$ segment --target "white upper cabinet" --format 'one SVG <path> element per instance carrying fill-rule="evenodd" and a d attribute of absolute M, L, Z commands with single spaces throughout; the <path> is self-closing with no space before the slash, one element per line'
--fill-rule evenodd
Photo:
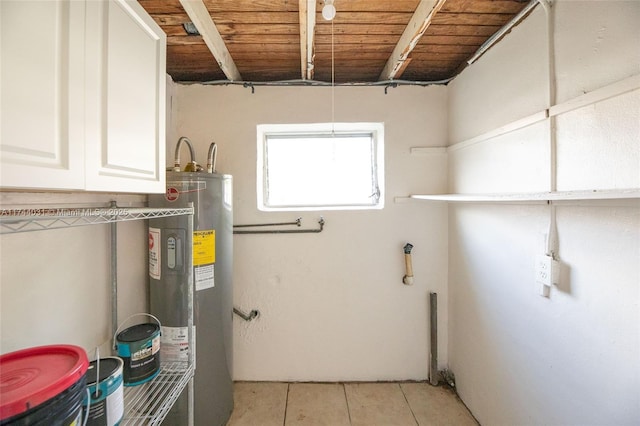
<path fill-rule="evenodd" d="M 85 2 L 4 1 L 0 2 L 0 162 L 0 187 L 79 189 L 84 188 L 84 129 L 83 125 L 84 103 L 83 99 L 84 37 Z"/>
<path fill-rule="evenodd" d="M 87 107 L 86 184 L 88 190 L 114 190 L 130 192 L 164 192 L 165 148 L 165 89 L 166 35 L 136 1 L 113 0 L 106 2 L 88 1 L 87 6 Z"/>
<path fill-rule="evenodd" d="M 0 186 L 8 188 L 75 189 L 81 190 L 146 193 L 164 192 L 165 142 L 165 90 L 166 36 L 136 1 L 129 0 L 47 1 L 2 1 L 0 5 L 2 46 L 0 163 L 2 168 Z"/>

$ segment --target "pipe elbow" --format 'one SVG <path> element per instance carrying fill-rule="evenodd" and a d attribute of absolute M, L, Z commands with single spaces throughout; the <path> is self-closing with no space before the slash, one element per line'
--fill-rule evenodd
<path fill-rule="evenodd" d="M 413 285 L 414 281 L 414 277 L 412 276 L 405 275 L 403 278 L 403 284 L 408 285 Z"/>

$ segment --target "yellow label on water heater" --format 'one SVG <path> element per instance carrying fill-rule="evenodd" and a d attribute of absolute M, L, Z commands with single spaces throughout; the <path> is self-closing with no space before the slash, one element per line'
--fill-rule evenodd
<path fill-rule="evenodd" d="M 215 230 L 206 230 L 202 231 L 193 231 L 193 265 L 196 266 L 205 265 L 215 263 Z"/>

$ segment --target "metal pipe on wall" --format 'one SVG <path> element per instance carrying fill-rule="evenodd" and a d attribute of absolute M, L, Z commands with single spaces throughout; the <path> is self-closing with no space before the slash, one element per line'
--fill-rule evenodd
<path fill-rule="evenodd" d="M 233 309 L 233 313 L 239 316 L 244 320 L 248 322 L 249 321 L 251 321 L 260 315 L 259 311 L 254 309 L 255 310 L 251 310 L 249 314 L 247 314 L 235 307 Z"/>
<path fill-rule="evenodd" d="M 232 234 L 292 234 L 296 233 L 300 234 L 305 233 L 319 233 L 323 231 L 325 220 L 321 217 L 318 222 L 319 226 L 318 228 L 306 229 L 282 230 L 234 230 Z M 256 226 L 261 226 L 259 225 L 253 225 Z"/>
<path fill-rule="evenodd" d="M 258 227 L 275 226 L 286 226 L 295 225 L 299 227 L 301 226 L 301 219 L 300 217 L 295 220 L 297 221 L 289 222 L 281 222 L 269 223 L 251 224 L 233 225 L 234 228 Z"/>

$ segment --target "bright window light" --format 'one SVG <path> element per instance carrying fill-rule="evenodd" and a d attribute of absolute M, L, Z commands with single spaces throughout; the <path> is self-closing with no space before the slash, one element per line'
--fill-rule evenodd
<path fill-rule="evenodd" d="M 324 123 L 326 124 L 258 125 L 258 162 L 257 169 L 258 209 L 267 211 L 286 210 L 381 209 L 383 205 L 383 123 Z"/>

